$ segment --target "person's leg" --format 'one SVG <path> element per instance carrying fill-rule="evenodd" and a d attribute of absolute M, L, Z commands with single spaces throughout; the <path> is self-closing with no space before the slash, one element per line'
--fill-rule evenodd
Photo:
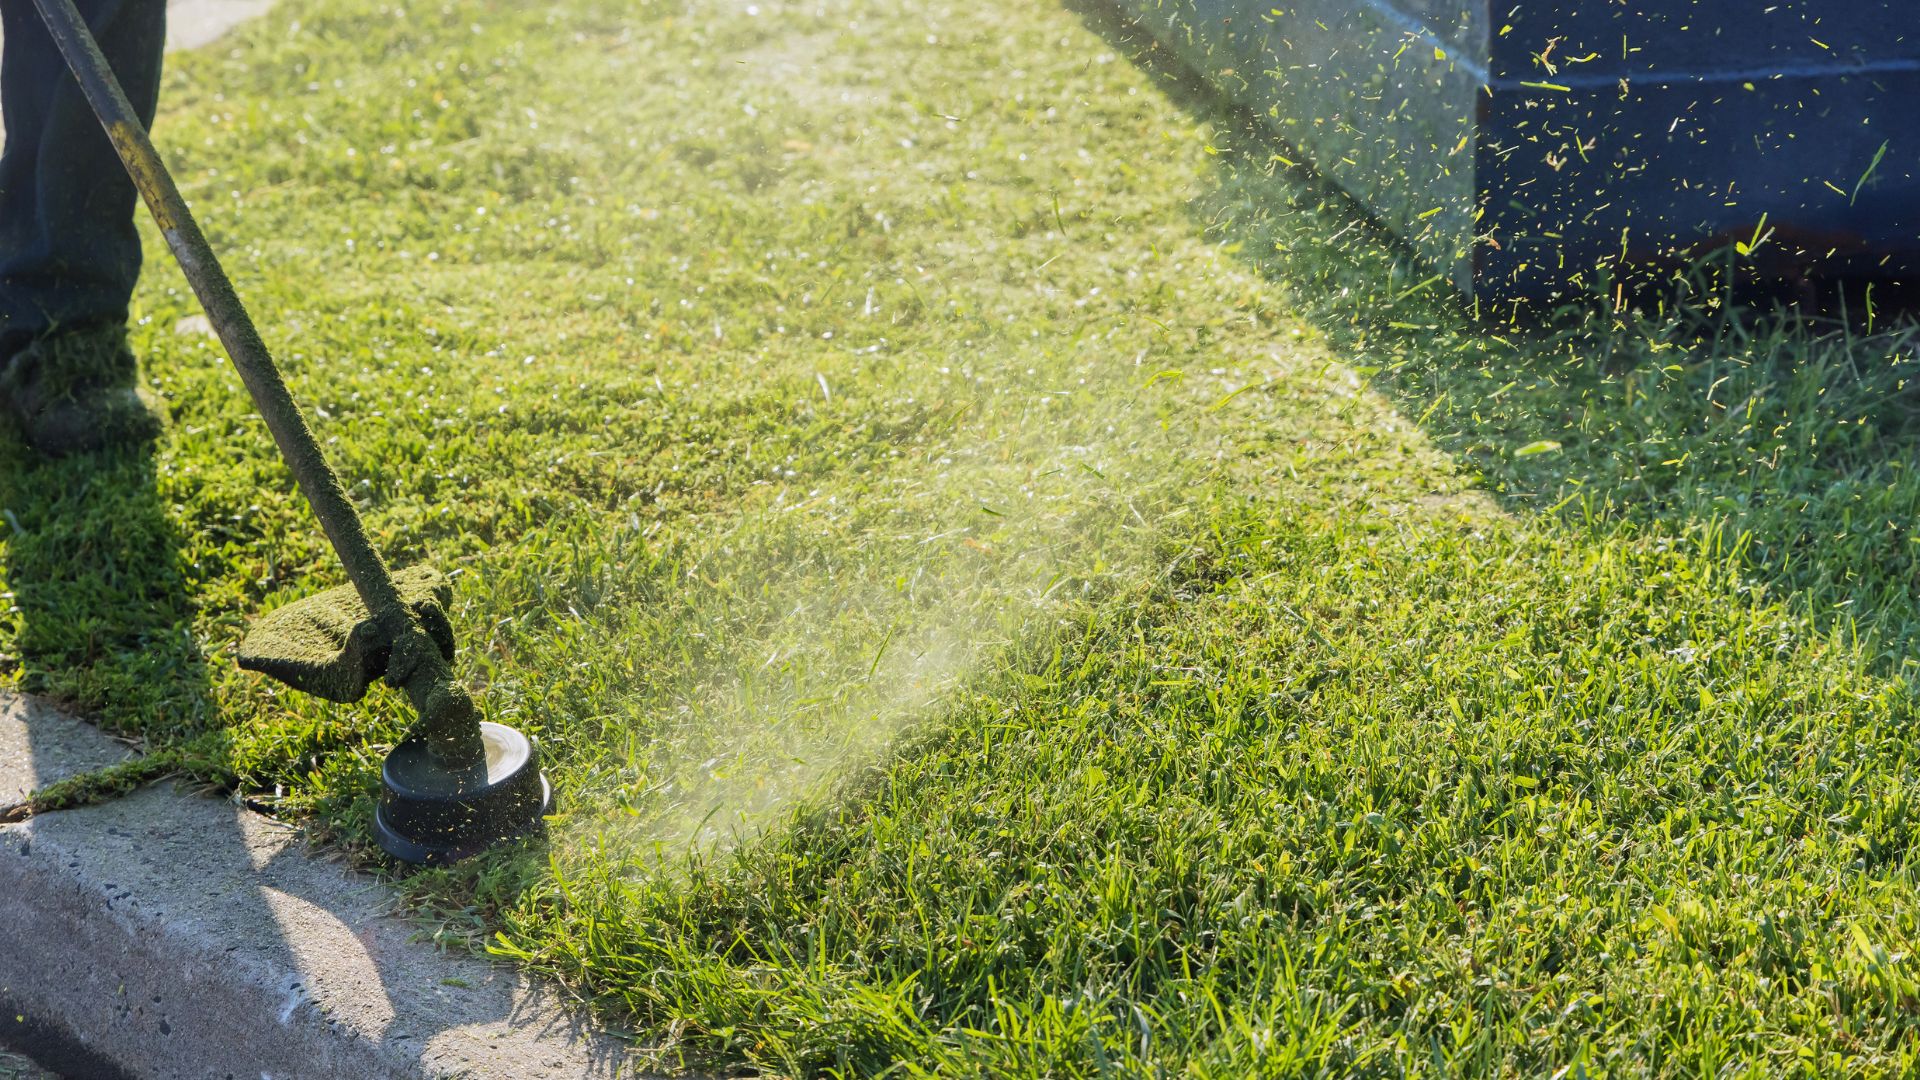
<path fill-rule="evenodd" d="M 4 19 L 4 56 L 0 58 L 0 104 L 6 128 L 5 152 L 0 155 L 0 335 L 14 338 L 91 324 L 123 323 L 142 258 L 134 222 L 137 194 L 30 0 L 0 0 L 0 19 Z M 144 124 L 151 122 L 157 102 L 165 26 L 165 0 L 78 0 L 78 6 Z"/>
<path fill-rule="evenodd" d="M 133 392 L 137 364 L 124 342 L 128 303 L 139 273 L 142 253 L 135 221 L 137 193 L 30 0 L 0 0 L 5 55 L 0 55 L 0 103 L 6 129 L 4 153 L 0 153 L 0 366 L 0 397 L 30 443 L 45 452 L 64 453 L 153 435 L 157 420 Z M 165 23 L 165 0 L 77 0 L 77 5 L 143 122 L 150 124 L 157 104 Z"/>

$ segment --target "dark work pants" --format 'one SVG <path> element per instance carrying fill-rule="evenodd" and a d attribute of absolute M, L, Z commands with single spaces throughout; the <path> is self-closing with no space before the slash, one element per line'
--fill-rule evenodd
<path fill-rule="evenodd" d="M 25 340 L 55 328 L 124 321 L 142 258 L 134 217 L 137 194 L 30 0 L 0 0 L 0 29 L 5 41 L 0 59 L 0 110 L 4 114 L 5 148 L 0 158 L 0 351 L 0 360 Z M 143 123 L 151 124 L 157 102 L 165 29 L 165 0 L 75 0 Z"/>

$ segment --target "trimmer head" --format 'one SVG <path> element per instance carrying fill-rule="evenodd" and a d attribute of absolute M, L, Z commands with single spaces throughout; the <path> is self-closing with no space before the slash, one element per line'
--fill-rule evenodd
<path fill-rule="evenodd" d="M 383 790 L 374 826 L 382 848 L 401 861 L 418 864 L 452 862 L 503 840 L 538 833 L 552 807 L 551 787 L 541 773 L 537 747 L 524 734 L 502 724 L 473 721 L 478 741 L 458 755 L 414 732 L 390 752 L 382 768 Z M 376 678 L 403 683 L 420 664 L 406 660 L 390 627 L 408 633 L 421 626 L 446 663 L 454 658 L 453 636 L 445 611 L 452 597 L 447 579 L 432 567 L 416 566 L 391 575 L 412 622 L 382 621 L 371 614 L 352 585 L 338 587 L 278 608 L 257 621 L 243 642 L 237 659 L 241 667 L 269 675 L 296 689 L 345 704 L 360 700 Z M 459 714 L 472 712 L 466 695 L 429 692 L 425 699 Z M 392 670 L 398 652 L 406 671 Z"/>
<path fill-rule="evenodd" d="M 523 733 L 491 721 L 479 724 L 485 749 L 484 777 L 466 783 L 436 765 L 422 741 L 410 738 L 397 745 L 384 762 L 382 774 L 383 791 L 374 824 L 381 847 L 396 858 L 414 864 L 435 864 L 455 861 L 500 841 L 540 833 L 553 804 L 551 787 L 541 772 L 537 747 Z"/>

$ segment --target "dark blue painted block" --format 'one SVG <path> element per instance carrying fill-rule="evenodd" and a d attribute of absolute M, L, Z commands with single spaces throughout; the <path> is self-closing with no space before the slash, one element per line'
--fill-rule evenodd
<path fill-rule="evenodd" d="M 1221 89 L 1257 112 L 1316 169 L 1336 180 L 1470 292 L 1489 297 L 1543 297 L 1596 283 L 1625 264 L 1641 269 L 1672 265 L 1717 246 L 1739 243 L 1755 273 L 1783 276 L 1823 273 L 1895 275 L 1920 260 L 1920 1 L 1897 0 L 1121 0 L 1138 21 Z"/>

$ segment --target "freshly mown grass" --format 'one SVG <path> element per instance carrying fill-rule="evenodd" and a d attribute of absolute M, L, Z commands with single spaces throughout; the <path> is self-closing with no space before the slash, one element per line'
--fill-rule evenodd
<path fill-rule="evenodd" d="M 562 806 L 550 842 L 398 880 L 423 914 L 573 985 L 678 1063 L 742 1063 L 791 1074 L 1895 1073 L 1916 1067 L 1914 796 L 1914 337 L 1734 317 L 1702 296 L 1664 316 L 1594 307 L 1525 327 L 1467 317 L 1339 199 L 1277 166 L 1244 121 L 1165 77 L 1125 27 L 1035 3 L 569 1 L 538 6 L 289 0 L 266 20 L 172 66 L 159 138 L 388 554 L 453 570 L 463 663 L 490 713 L 541 737 Z M 229 656 L 249 614 L 341 580 L 259 425 L 155 244 L 137 335 L 175 423 L 156 453 L 44 465 L 4 452 L 9 653 L 20 685 L 73 700 L 151 747 L 153 764 L 53 793 L 88 798 L 171 768 L 280 807 L 324 842 L 363 855 L 379 759 L 408 719 L 391 693 L 339 709 L 236 673 Z"/>

